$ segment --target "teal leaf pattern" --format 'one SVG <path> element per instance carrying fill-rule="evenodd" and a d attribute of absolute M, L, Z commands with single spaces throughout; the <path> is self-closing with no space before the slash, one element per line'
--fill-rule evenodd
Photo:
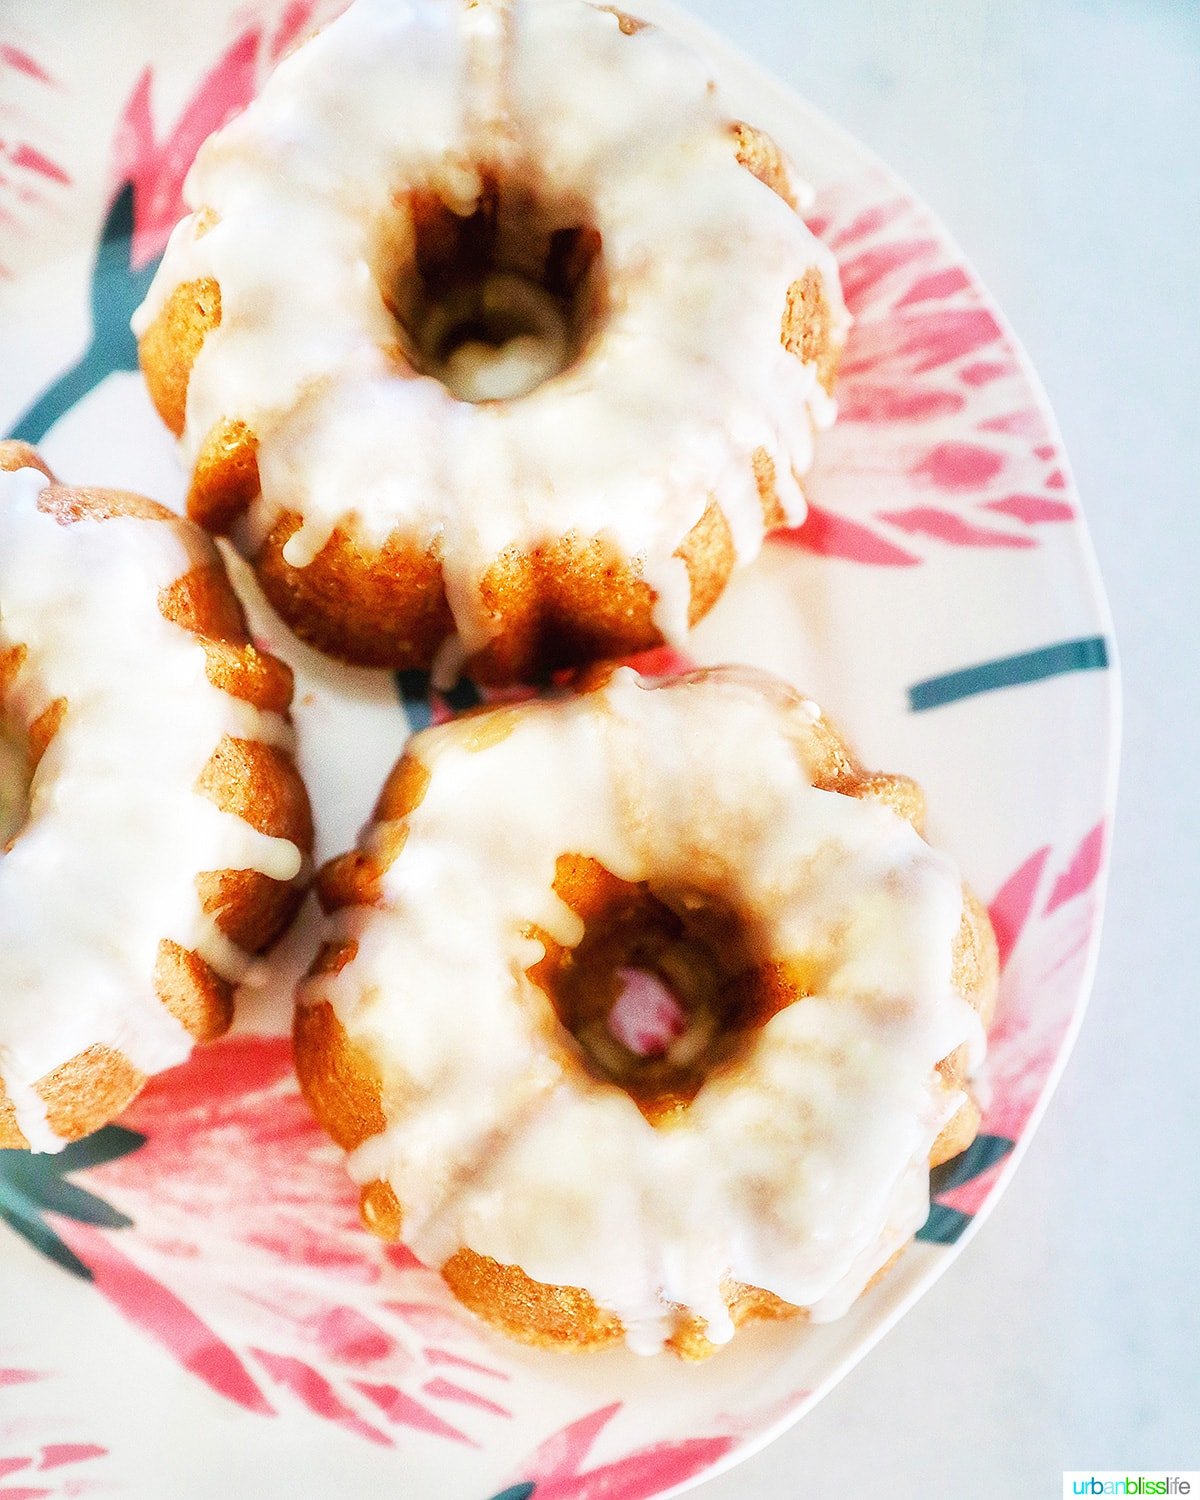
<path fill-rule="evenodd" d="M 147 1137 L 134 1130 L 115 1124 L 111 1124 L 89 1136 L 66 1145 L 56 1158 L 61 1171 L 74 1171 L 99 1166 L 131 1154 L 145 1144 Z"/>
<path fill-rule="evenodd" d="M 1109 654 L 1105 637 L 1097 636 L 1062 642 L 1010 656 L 981 663 L 914 684 L 907 690 L 911 712 L 927 711 L 979 694 L 1039 681 L 1068 673 L 1104 669 L 1109 665 Z"/>
<path fill-rule="evenodd" d="M 917 1240 L 944 1245 L 951 1245 L 959 1239 L 970 1223 L 972 1216 L 961 1211 L 935 1202 L 931 1205 L 930 1212 L 925 1224 L 916 1236 Z"/>
<path fill-rule="evenodd" d="M 145 1137 L 124 1127 L 111 1125 L 82 1140 L 70 1144 L 58 1155 L 41 1155 L 22 1150 L 0 1150 L 0 1217 L 35 1249 L 72 1274 L 89 1281 L 93 1274 L 62 1240 L 45 1216 L 52 1213 L 77 1222 L 109 1229 L 129 1228 L 133 1221 L 92 1192 L 69 1180 L 66 1174 L 100 1165 L 131 1154 L 145 1144 Z"/>
<path fill-rule="evenodd" d="M 457 713 L 479 705 L 482 699 L 478 689 L 465 678 L 460 679 L 455 685 L 444 692 L 438 693 L 432 688 L 428 674 L 414 670 L 396 673 L 397 690 L 410 725 L 414 732 L 427 728 L 435 721 L 436 711 Z"/>
<path fill-rule="evenodd" d="M 931 1185 L 934 1196 L 943 1194 L 966 1183 L 983 1174 L 1012 1150 L 1014 1142 L 1007 1137 L 980 1133 L 962 1153 L 935 1169 L 931 1175 Z"/>
<path fill-rule="evenodd" d="M 133 184 L 127 182 L 117 191 L 104 225 L 94 264 L 91 283 L 92 338 L 77 362 L 63 373 L 33 403 L 18 420 L 8 436 L 33 444 L 39 443 L 62 416 L 115 370 L 137 370 L 137 346 L 129 321 L 145 296 L 158 262 L 134 270 L 130 259 L 134 218 Z"/>
<path fill-rule="evenodd" d="M 93 1280 L 92 1272 L 69 1248 L 40 1216 L 40 1209 L 15 1191 L 7 1191 L 0 1183 L 0 1220 L 6 1223 L 31 1246 L 63 1269 L 84 1280 Z"/>
<path fill-rule="evenodd" d="M 926 1242 L 948 1245 L 957 1241 L 971 1221 L 972 1215 L 936 1200 L 941 1196 L 980 1176 L 1005 1157 L 1013 1149 L 1014 1141 L 1004 1136 L 982 1133 L 960 1154 L 931 1172 L 931 1196 L 933 1200 L 926 1223 L 915 1237 Z"/>

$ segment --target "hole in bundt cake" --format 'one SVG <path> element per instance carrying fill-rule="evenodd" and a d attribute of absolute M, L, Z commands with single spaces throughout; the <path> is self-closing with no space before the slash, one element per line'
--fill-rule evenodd
<path fill-rule="evenodd" d="M 574 1039 L 581 1063 L 594 1078 L 624 1088 L 652 1124 L 664 1126 L 686 1110 L 706 1080 L 722 1069 L 734 1067 L 755 1032 L 777 1011 L 811 987 L 783 979 L 776 965 L 761 965 L 753 958 L 753 934 L 743 917 L 724 899 L 693 891 L 652 891 L 648 884 L 622 881 L 592 859 L 563 856 L 570 877 L 556 881 L 556 889 L 584 920 L 583 938 L 569 950 L 540 935 L 547 955 L 527 972 L 549 1001 L 558 1020 Z"/>
<path fill-rule="evenodd" d="M 573 364 L 598 321 L 602 296 L 599 234 L 576 207 L 538 192 L 528 185 L 484 178 L 484 187 L 467 212 L 459 212 L 431 188 L 411 188 L 395 200 L 400 222 L 384 228 L 385 255 L 375 273 L 385 301 L 399 327 L 404 354 L 416 370 L 439 380 L 458 400 L 472 402 L 513 399 L 527 394 Z"/>

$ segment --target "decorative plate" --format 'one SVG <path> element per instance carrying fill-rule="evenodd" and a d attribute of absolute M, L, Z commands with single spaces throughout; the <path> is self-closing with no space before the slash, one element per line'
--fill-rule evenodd
<path fill-rule="evenodd" d="M 673 25 L 708 53 L 735 109 L 774 133 L 818 191 L 812 219 L 837 253 L 854 322 L 839 387 L 840 422 L 824 443 L 806 525 L 775 538 L 694 635 L 692 660 L 753 662 L 788 676 L 828 707 L 869 763 L 912 772 L 929 792 L 933 832 L 990 902 L 1006 966 L 986 1074 L 984 1131 L 966 1154 L 935 1173 L 933 1209 L 918 1242 L 841 1323 L 754 1326 L 699 1368 L 615 1352 L 576 1358 L 522 1351 L 479 1327 L 403 1248 L 386 1248 L 359 1230 L 354 1199 L 337 1157 L 296 1092 L 287 1039 L 290 985 L 310 941 L 303 920 L 277 956 L 268 986 L 242 994 L 236 1033 L 154 1083 L 120 1123 L 52 1158 L 0 1153 L 0 1500 L 102 1494 L 128 1497 L 385 1493 L 453 1500 L 638 1500 L 671 1492 L 741 1458 L 805 1413 L 935 1281 L 1002 1190 L 1051 1093 L 1080 1021 L 1095 956 L 1115 773 L 1116 695 L 1108 617 L 1081 513 L 1047 401 L 1005 322 L 940 224 L 877 159 L 692 20 L 645 0 L 636 8 Z M 186 28 L 176 6 L 5 6 L 0 42 L 0 430 L 35 441 L 66 479 L 128 487 L 178 505 L 184 486 L 171 446 L 143 391 L 128 323 L 180 208 L 181 179 L 200 141 L 248 99 L 291 40 L 337 0 L 188 0 Z M 237 570 L 258 633 L 297 668 L 300 750 L 319 816 L 319 858 L 348 847 L 407 731 L 473 701 L 467 688 L 440 698 L 412 679 L 336 668 L 296 643 Z"/>

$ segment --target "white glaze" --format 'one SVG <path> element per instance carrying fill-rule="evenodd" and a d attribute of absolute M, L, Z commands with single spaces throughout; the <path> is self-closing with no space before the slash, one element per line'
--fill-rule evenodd
<path fill-rule="evenodd" d="M 60 524 L 36 505 L 47 480 L 35 470 L 0 473 L 0 650 L 22 643 L 28 652 L 6 699 L 6 719 L 20 732 L 60 696 L 68 702 L 65 716 L 31 780 L 27 818 L 8 852 L 0 854 L 0 1071 L 22 1132 L 35 1150 L 57 1150 L 62 1144 L 47 1123 L 35 1082 L 95 1043 L 116 1048 L 148 1075 L 180 1061 L 190 1052 L 191 1037 L 155 996 L 153 975 L 159 944 L 165 938 L 197 952 L 226 978 L 239 979 L 248 960 L 202 911 L 194 881 L 200 872 L 247 868 L 284 881 L 298 874 L 302 857 L 294 843 L 261 834 L 196 791 L 197 778 L 224 735 L 288 744 L 288 724 L 220 691 L 207 680 L 202 643 L 159 613 L 158 593 L 197 564 L 212 560 L 203 535 L 180 524 L 127 518 Z"/>
<path fill-rule="evenodd" d="M 727 1277 L 768 1290 L 824 1319 L 839 1315 L 928 1213 L 928 1153 L 962 1098 L 934 1073 L 937 1062 L 982 1032 L 971 1006 L 952 989 L 952 947 L 963 909 L 960 876 L 889 808 L 813 788 L 801 763 L 814 726 L 813 707 L 772 680 L 735 670 L 653 685 L 624 669 L 598 695 L 523 707 L 508 738 L 476 751 L 470 719 L 421 733 L 410 745 L 432 774 L 383 886 L 383 907 L 339 912 L 326 936 L 354 938 L 358 953 L 342 972 L 309 981 L 305 1001 L 329 1000 L 351 1037 L 366 1046 L 383 1070 L 386 1128 L 351 1156 L 356 1181 L 389 1180 L 404 1208 L 404 1237 L 420 1257 L 437 1266 L 464 1245 L 548 1283 L 581 1286 L 622 1319 L 632 1348 L 652 1352 L 671 1333 L 671 1302 L 705 1316 L 714 1343 L 733 1333 L 720 1291 Z M 545 1038 L 557 1025 L 547 1000 L 523 972 L 543 951 L 525 932 L 532 923 L 568 946 L 580 941 L 581 921 L 552 891 L 556 857 L 565 850 L 592 856 L 624 880 L 726 895 L 757 919 L 761 960 L 826 951 L 835 930 L 844 934 L 824 990 L 778 1013 L 758 1034 L 736 1076 L 711 1075 L 679 1124 L 654 1129 L 621 1089 L 561 1068 Z"/>
<path fill-rule="evenodd" d="M 791 522 L 805 512 L 797 478 L 811 466 L 814 430 L 834 420 L 815 368 L 783 350 L 780 336 L 788 286 L 813 266 L 821 271 L 840 338 L 846 322 L 833 257 L 780 198 L 736 163 L 727 115 L 702 61 L 681 43 L 652 27 L 624 36 L 615 17 L 578 0 L 360 0 L 278 68 L 256 102 L 203 146 L 185 184 L 188 205 L 214 209 L 220 220 L 197 238 L 193 218 L 179 224 L 134 329 L 143 332 L 179 283 L 211 276 L 221 285 L 222 324 L 208 335 L 191 374 L 183 448 L 189 463 L 218 419 L 240 417 L 258 434 L 261 490 L 242 540 L 252 550 L 285 509 L 304 519 L 284 551 L 292 565 L 307 565 L 350 510 L 375 545 L 400 528 L 440 548 L 455 626 L 471 652 L 499 628 L 479 598 L 478 580 L 506 546 L 528 549 L 564 533 L 604 537 L 639 568 L 660 596 L 655 622 L 670 640 L 686 634 L 689 590 L 676 552 L 712 496 L 722 505 L 741 561 L 758 552 L 764 525 L 750 459 L 760 446 L 773 457 L 780 499 Z M 481 159 L 518 175 L 532 160 L 555 191 L 587 205 L 601 236 L 611 304 L 600 332 L 576 364 L 517 399 L 467 405 L 432 378 L 400 369 L 391 354 L 398 334 L 370 268 L 386 258 L 385 240 L 405 233 L 391 196 L 406 183 L 431 181 L 465 214 L 476 204 Z M 517 395 L 528 382 L 507 371 L 494 391 Z"/>

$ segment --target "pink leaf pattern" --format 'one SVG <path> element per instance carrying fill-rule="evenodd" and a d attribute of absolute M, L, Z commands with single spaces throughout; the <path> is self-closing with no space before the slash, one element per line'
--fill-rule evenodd
<path fill-rule="evenodd" d="M 450 1366 L 501 1381 L 507 1381 L 511 1378 L 507 1372 L 490 1366 L 484 1365 L 448 1350 L 430 1346 L 425 1352 L 427 1362 L 431 1365 Z"/>
<path fill-rule="evenodd" d="M 924 535 L 959 546 L 1025 548 L 1037 545 L 1030 537 L 975 524 L 956 514 L 930 506 L 917 506 L 909 509 L 880 513 L 882 519 L 911 534 Z"/>
<path fill-rule="evenodd" d="M 17 1417 L 8 1401 L 0 1407 L 0 1500 L 31 1500 L 35 1497 L 80 1497 L 99 1492 L 105 1487 L 96 1466 L 110 1454 L 108 1449 L 96 1442 L 57 1436 L 76 1424 L 67 1418 Z M 26 1386 L 53 1379 L 43 1372 L 19 1368 L 6 1368 L 0 1363 L 0 1388 Z"/>
<path fill-rule="evenodd" d="M 148 1140 L 139 1150 L 88 1171 L 88 1185 L 134 1220 L 134 1229 L 111 1230 L 55 1219 L 63 1238 L 92 1271 L 98 1291 L 194 1376 L 249 1413 L 269 1418 L 291 1403 L 367 1442 L 391 1446 L 398 1428 L 450 1443 L 477 1445 L 490 1425 L 510 1419 L 510 1411 L 475 1383 L 503 1379 L 473 1318 L 450 1303 L 441 1282 L 402 1247 L 385 1246 L 361 1230 L 353 1189 L 298 1092 L 287 1039 L 241 1035 L 202 1050 L 187 1064 L 155 1079 L 125 1117 Z"/>
<path fill-rule="evenodd" d="M 1105 824 L 1102 820 L 1090 830 L 1075 852 L 1067 868 L 1056 882 L 1050 894 L 1045 910 L 1047 916 L 1089 888 L 1095 879 L 1101 867 L 1105 845 Z"/>
<path fill-rule="evenodd" d="M 323 13 L 343 8 L 326 0 L 292 0 L 272 33 L 257 22 L 240 33 L 213 65 L 168 133 L 157 137 L 151 110 L 152 70 L 143 71 L 120 119 L 113 157 L 115 185 L 128 180 L 134 184 L 135 210 L 132 262 L 136 269 L 146 265 L 164 250 L 168 234 L 186 210 L 182 197 L 183 180 L 202 142 L 248 104 L 275 63 Z"/>
<path fill-rule="evenodd" d="M 1102 822 L 1091 829 L 1074 849 L 1057 855 L 1048 845 L 1033 852 L 1004 882 L 989 908 L 998 939 L 1003 967 L 1000 993 L 984 1071 L 982 1131 L 1016 1141 L 1023 1134 L 1059 1055 L 1072 1010 L 1067 998 L 1077 989 L 1098 913 L 1091 892 L 1102 865 L 1106 828 Z M 996 1185 L 1004 1164 L 999 1161 L 981 1175 L 939 1196 L 940 1203 L 974 1215 Z"/>
<path fill-rule="evenodd" d="M 621 1403 L 613 1403 L 590 1412 L 566 1425 L 540 1445 L 526 1467 L 525 1478 L 531 1475 L 541 1482 L 576 1475 L 599 1435 L 621 1409 Z"/>
<path fill-rule="evenodd" d="M 54 80 L 41 64 L 27 52 L 12 44 L 0 44 L 0 65 L 14 70 L 42 84 L 53 85 Z"/>
<path fill-rule="evenodd" d="M 181 1299 L 123 1255 L 104 1235 L 87 1225 L 71 1222 L 64 1224 L 61 1234 L 92 1271 L 98 1288 L 131 1321 L 167 1348 L 182 1365 L 219 1393 L 251 1411 L 270 1416 L 272 1409 L 238 1357 Z"/>
<path fill-rule="evenodd" d="M 108 1450 L 96 1444 L 70 1443 L 49 1444 L 43 1448 L 40 1469 L 45 1470 L 81 1463 L 93 1458 L 105 1456 Z"/>
<path fill-rule="evenodd" d="M 9 167 L 26 170 L 59 185 L 69 185 L 72 179 L 63 167 L 27 142 L 6 142 L 0 144 L 4 159 Z"/>
<path fill-rule="evenodd" d="M 393 1385 L 385 1383 L 379 1384 L 356 1381 L 353 1386 L 375 1404 L 386 1415 L 390 1422 L 441 1438 L 477 1447 L 474 1440 L 438 1415 L 426 1405 Z M 480 1409 L 489 1411 L 493 1414 L 511 1415 L 491 1403 L 484 1403 Z M 446 1391 L 436 1389 L 429 1393 L 446 1400 Z"/>
<path fill-rule="evenodd" d="M 987 502 L 983 508 L 1016 518 L 1028 525 L 1036 525 L 1043 522 L 1068 521 L 1074 517 L 1071 507 L 1064 502 L 1034 495 L 1014 494 L 995 501 Z"/>
<path fill-rule="evenodd" d="M 326 1419 L 367 1440 L 387 1446 L 390 1440 L 383 1432 L 366 1422 L 339 1398 L 332 1384 L 316 1369 L 299 1359 L 265 1350 L 254 1349 L 253 1353 L 268 1373 L 279 1385 L 288 1390 L 315 1416 Z"/>
<path fill-rule="evenodd" d="M 620 1459 L 575 1476 L 558 1478 L 538 1485 L 536 1493 L 540 1500 L 646 1500 L 709 1470 L 735 1445 L 733 1437 L 719 1437 L 687 1439 L 653 1445 Z"/>
<path fill-rule="evenodd" d="M 1029 857 L 1006 881 L 989 907 L 989 912 L 995 932 L 1002 965 L 1006 963 L 1031 912 L 1039 883 L 1051 850 L 1049 846 L 1044 846 Z"/>
<path fill-rule="evenodd" d="M 1060 460 L 1020 366 L 1017 352 L 969 267 L 955 261 L 928 213 L 882 178 L 868 175 L 821 195 L 811 222 L 837 252 L 847 302 L 854 318 L 838 377 L 838 425 L 822 438 L 816 467 L 807 485 L 811 506 L 804 525 L 776 539 L 827 556 L 872 566 L 912 566 L 942 547 L 1024 550 L 1039 545 L 1041 527 L 1074 519 L 1074 510 L 1058 493 L 1065 484 Z"/>
<path fill-rule="evenodd" d="M 777 533 L 771 540 L 773 544 L 795 545 L 826 556 L 882 566 L 913 566 L 922 561 L 918 556 L 884 537 L 868 525 L 830 511 L 810 501 L 806 518 L 802 527 Z"/>
<path fill-rule="evenodd" d="M 511 1412 L 499 1403 L 475 1391 L 463 1387 L 442 1377 L 438 1377 L 424 1384 L 423 1389 L 428 1395 L 441 1399 L 454 1401 L 507 1418 L 512 1416 Z"/>
<path fill-rule="evenodd" d="M 537 1500 L 645 1500 L 708 1470 L 736 1445 L 736 1437 L 726 1434 L 653 1444 L 586 1470 L 582 1467 L 600 1435 L 621 1410 L 620 1402 L 601 1408 L 567 1425 L 542 1444 L 520 1469 L 523 1480 L 534 1483 Z"/>
<path fill-rule="evenodd" d="M 54 113 L 62 108 L 58 87 L 49 67 L 14 38 L 0 43 L 0 224 L 14 253 L 20 240 L 31 241 L 43 223 L 59 218 L 63 212 L 62 193 L 71 186 L 71 175 L 57 158 L 56 140 L 63 134 Z M 0 280 L 15 275 L 13 263 L 0 259 Z M 28 138 L 36 120 L 39 133 L 38 145 Z M 15 14 L 7 29 L 15 31 Z"/>

